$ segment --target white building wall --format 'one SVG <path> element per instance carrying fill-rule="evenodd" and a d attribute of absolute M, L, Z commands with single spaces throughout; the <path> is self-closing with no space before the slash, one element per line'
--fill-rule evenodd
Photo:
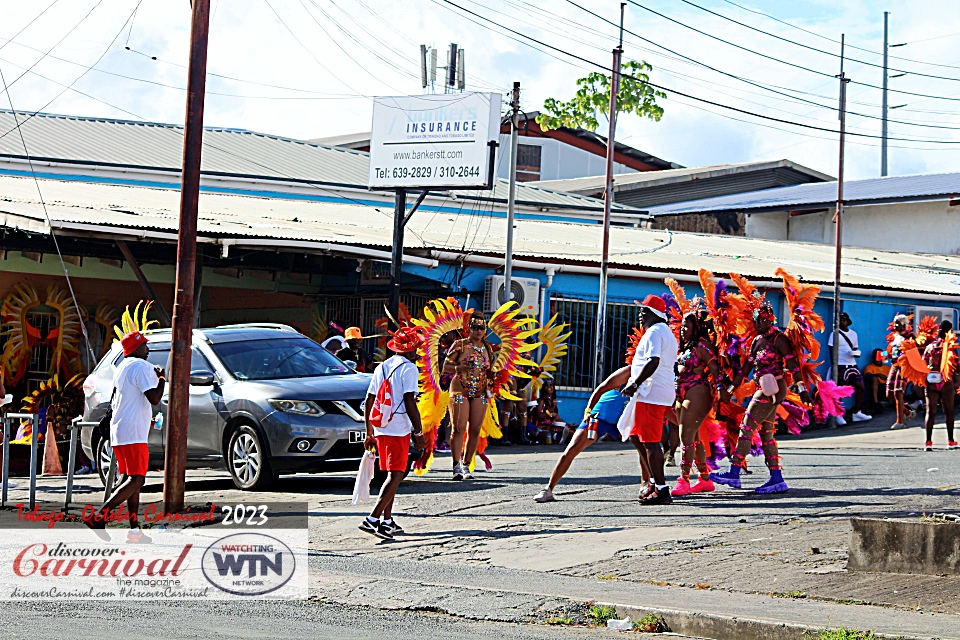
<path fill-rule="evenodd" d="M 945 201 L 925 202 L 846 207 L 844 215 L 843 242 L 847 245 L 885 250 L 960 255 L 960 207 L 952 207 Z M 833 231 L 832 212 L 792 216 L 784 212 L 747 215 L 745 232 L 748 237 L 823 243 L 833 243 Z"/>
<path fill-rule="evenodd" d="M 542 138 L 519 136 L 519 144 L 536 145 L 541 146 L 541 171 L 540 180 L 551 180 L 603 175 L 605 171 L 605 157 L 586 151 L 551 138 Z M 501 134 L 497 162 L 497 176 L 506 180 L 509 176 L 510 135 Z M 614 163 L 614 173 L 627 173 L 635 170 L 620 163 Z"/>

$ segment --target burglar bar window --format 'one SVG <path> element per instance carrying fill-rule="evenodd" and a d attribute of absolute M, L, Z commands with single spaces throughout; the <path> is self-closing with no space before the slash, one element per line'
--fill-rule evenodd
<path fill-rule="evenodd" d="M 558 314 L 558 323 L 567 323 L 570 327 L 571 335 L 567 343 L 569 347 L 568 355 L 562 359 L 554 375 L 558 389 L 570 391 L 590 391 L 593 387 L 593 363 L 595 348 L 597 300 L 563 296 L 551 297 L 549 304 L 549 315 Z M 637 322 L 639 306 L 633 303 L 617 302 L 607 302 L 607 326 L 605 340 L 605 359 L 604 376 L 608 375 L 624 364 L 624 354 L 629 344 L 629 334 Z"/>
<path fill-rule="evenodd" d="M 538 145 L 518 144 L 517 163 L 517 181 L 535 181 L 540 180 L 541 174 L 541 159 L 542 147 Z"/>

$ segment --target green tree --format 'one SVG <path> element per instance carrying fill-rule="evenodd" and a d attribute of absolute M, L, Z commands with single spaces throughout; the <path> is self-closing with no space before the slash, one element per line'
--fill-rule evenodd
<path fill-rule="evenodd" d="M 554 98 L 546 98 L 542 112 L 535 120 L 544 131 L 562 127 L 573 128 L 579 127 L 593 131 L 599 127 L 598 113 L 608 117 L 611 81 L 611 77 L 599 72 L 593 72 L 575 82 L 579 87 L 573 99 L 567 102 L 560 101 Z M 625 61 L 621 67 L 622 72 L 617 102 L 617 113 L 632 113 L 658 122 L 662 117 L 665 110 L 657 104 L 657 98 L 665 99 L 667 94 L 648 85 L 652 66 L 644 61 Z"/>

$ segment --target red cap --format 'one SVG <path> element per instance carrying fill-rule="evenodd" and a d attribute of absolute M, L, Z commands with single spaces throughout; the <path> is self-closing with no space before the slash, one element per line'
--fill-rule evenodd
<path fill-rule="evenodd" d="M 654 311 L 659 316 L 666 319 L 666 303 L 662 298 L 653 294 L 648 294 L 641 303 L 641 305 Z"/>
<path fill-rule="evenodd" d="M 396 353 L 407 353 L 415 351 L 422 345 L 423 341 L 422 331 L 415 327 L 404 327 L 392 333 L 392 338 L 387 344 L 388 348 Z"/>
<path fill-rule="evenodd" d="M 129 356 L 134 352 L 142 345 L 148 342 L 147 338 L 139 331 L 133 331 L 123 336 L 121 343 L 123 350 L 125 356 Z"/>

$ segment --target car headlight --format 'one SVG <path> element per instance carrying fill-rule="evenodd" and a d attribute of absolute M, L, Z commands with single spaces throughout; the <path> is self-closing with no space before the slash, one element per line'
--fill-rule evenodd
<path fill-rule="evenodd" d="M 279 411 L 301 415 L 316 416 L 322 416 L 326 412 L 315 403 L 310 401 L 279 399 L 271 399 L 267 401 L 273 408 Z"/>

